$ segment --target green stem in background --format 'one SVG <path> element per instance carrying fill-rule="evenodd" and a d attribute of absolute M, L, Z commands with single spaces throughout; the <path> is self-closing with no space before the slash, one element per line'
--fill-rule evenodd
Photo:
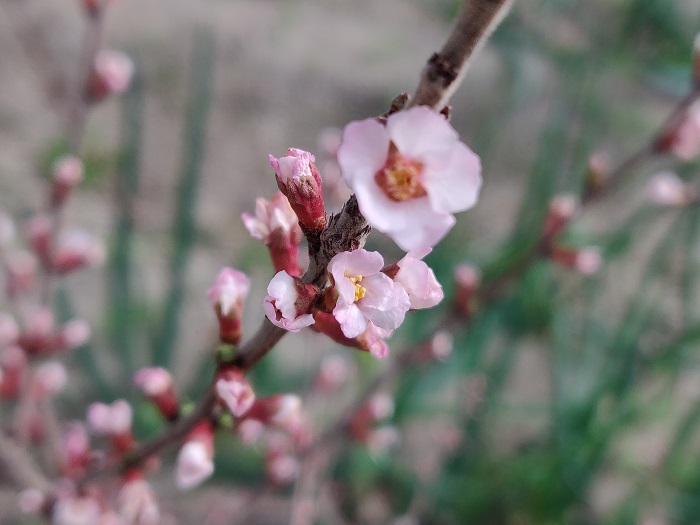
<path fill-rule="evenodd" d="M 123 375 L 128 382 L 135 369 L 134 356 L 134 303 L 132 292 L 134 225 L 134 202 L 138 194 L 142 155 L 144 102 L 143 79 L 138 74 L 133 80 L 129 92 L 123 97 L 122 110 L 122 148 L 118 161 L 115 192 L 116 207 L 115 212 L 114 238 L 110 261 L 108 305 L 111 320 L 110 333 L 110 342 L 113 354 L 118 356 L 123 366 Z"/>
<path fill-rule="evenodd" d="M 154 345 L 153 363 L 157 365 L 167 367 L 171 364 L 179 333 L 179 328 L 185 284 L 186 268 L 195 243 L 196 229 L 195 219 L 196 211 L 196 199 L 200 181 L 206 138 L 206 130 L 213 82 L 215 42 L 212 32 L 200 30 L 195 34 L 195 42 L 192 62 L 191 87 L 184 133 L 182 167 L 176 198 L 176 206 L 173 235 L 174 244 L 170 262 L 170 288 L 167 296 L 162 324 Z"/>

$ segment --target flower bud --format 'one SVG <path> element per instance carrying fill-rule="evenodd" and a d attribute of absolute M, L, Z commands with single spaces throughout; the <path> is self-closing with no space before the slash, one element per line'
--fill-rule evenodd
<path fill-rule="evenodd" d="M 656 151 L 663 153 L 671 153 L 680 159 L 687 161 L 691 160 L 700 153 L 700 101 L 696 101 L 686 109 L 685 113 L 678 118 L 675 122 L 658 137 L 654 145 Z"/>
<path fill-rule="evenodd" d="M 51 258 L 51 244 L 54 231 L 54 223 L 52 219 L 49 215 L 40 214 L 31 218 L 27 226 L 30 245 L 41 261 L 48 265 Z"/>
<path fill-rule="evenodd" d="M 326 227 L 326 215 L 322 192 L 322 181 L 314 163 L 315 157 L 310 153 L 299 149 L 291 148 L 287 150 L 287 155 L 278 159 L 270 155 L 269 160 L 276 174 L 276 178 L 279 189 L 287 197 L 292 208 L 298 217 L 302 230 L 319 233 Z"/>
<path fill-rule="evenodd" d="M 84 172 L 83 162 L 79 157 L 68 155 L 58 159 L 52 167 L 52 172 L 51 205 L 56 206 L 61 205 L 69 195 L 72 189 L 82 181 Z"/>
<path fill-rule="evenodd" d="M 231 413 L 235 417 L 239 418 L 245 415 L 251 408 L 255 401 L 255 394 L 250 384 L 245 377 L 242 371 L 234 367 L 227 367 L 219 371 L 215 384 L 215 388 L 218 399 Z"/>
<path fill-rule="evenodd" d="M 302 402 L 299 396 L 291 394 L 281 394 L 261 399 L 257 399 L 250 409 L 246 414 L 246 418 L 255 419 L 265 424 L 274 425 L 282 429 L 292 431 L 297 427 L 301 417 Z"/>
<path fill-rule="evenodd" d="M 332 392 L 337 390 L 346 383 L 355 371 L 352 364 L 346 359 L 339 355 L 329 355 L 322 359 L 319 371 L 315 381 L 315 389 L 321 392 Z"/>
<path fill-rule="evenodd" d="M 58 361 L 47 361 L 36 368 L 34 375 L 34 383 L 35 392 L 38 398 L 49 397 L 53 396 L 61 392 L 64 388 L 68 380 L 67 372 L 64 365 Z"/>
<path fill-rule="evenodd" d="M 76 477 L 81 475 L 91 459 L 91 451 L 89 438 L 85 426 L 80 422 L 73 422 L 69 426 L 62 438 L 61 445 L 61 466 L 63 474 L 70 477 Z"/>
<path fill-rule="evenodd" d="M 279 271 L 270 282 L 267 289 L 269 295 L 265 299 L 263 305 L 266 316 L 273 324 L 292 332 L 296 332 L 314 323 L 314 318 L 308 312 L 318 295 L 318 288 L 311 284 L 304 283 L 283 271 Z"/>
<path fill-rule="evenodd" d="M 242 219 L 246 228 L 253 237 L 262 240 L 267 246 L 276 272 L 284 271 L 295 278 L 302 274 L 298 259 L 299 246 L 302 235 L 298 220 L 287 199 L 282 193 L 278 193 L 268 201 L 262 198 L 256 199 L 256 216 L 246 213 L 242 214 Z"/>
<path fill-rule="evenodd" d="M 469 317 L 476 311 L 478 299 L 478 292 L 481 282 L 481 277 L 479 269 L 472 265 L 467 263 L 458 265 L 454 273 L 456 285 L 455 305 L 458 312 L 464 316 Z"/>
<path fill-rule="evenodd" d="M 177 397 L 176 397 L 171 374 L 166 370 L 158 367 L 142 368 L 135 374 L 134 381 L 148 399 L 153 402 L 161 413 L 166 419 L 171 421 L 177 418 L 179 411 L 179 405 Z"/>
<path fill-rule="evenodd" d="M 119 95 L 125 92 L 128 88 L 131 82 L 135 69 L 134 63 L 130 57 L 122 52 L 111 50 L 101 50 L 96 57 L 93 69 L 88 80 L 86 90 L 86 95 L 89 101 L 94 102 L 98 102 L 110 95 Z"/>
<path fill-rule="evenodd" d="M 0 380 L 0 397 L 4 399 L 14 399 L 17 395 L 22 384 L 27 364 L 27 360 L 25 352 L 18 346 L 12 345 L 0 351 L 0 370 L 2 370 L 2 376 Z"/>
<path fill-rule="evenodd" d="M 219 334 L 221 342 L 234 345 L 238 344 L 241 336 L 241 319 L 244 302 L 249 290 L 250 282 L 246 275 L 231 268 L 224 268 L 219 272 L 214 286 L 208 290 L 207 295 L 216 312 L 219 322 Z"/>
<path fill-rule="evenodd" d="M 51 261 L 52 268 L 59 274 L 64 274 L 81 268 L 99 266 L 104 263 L 106 256 L 106 251 L 103 243 L 82 230 L 69 230 L 59 236 Z"/>
<path fill-rule="evenodd" d="M 610 160 L 607 154 L 603 152 L 596 152 L 589 157 L 587 170 L 585 180 L 585 189 L 587 195 L 594 195 L 600 192 L 607 183 L 611 171 Z"/>
<path fill-rule="evenodd" d="M 151 487 L 148 482 L 141 478 L 137 478 L 126 481 L 120 490 L 117 499 L 119 514 L 124 523 L 139 525 L 158 525 L 160 522 L 160 511 Z"/>
<path fill-rule="evenodd" d="M 285 485 L 291 483 L 296 480 L 301 470 L 299 462 L 295 457 L 288 454 L 268 454 L 266 465 L 266 471 L 269 481 L 276 485 Z"/>
<path fill-rule="evenodd" d="M 573 195 L 563 194 L 554 197 L 550 202 L 548 212 L 544 223 L 542 235 L 543 239 L 550 242 L 567 227 L 577 209 L 577 203 L 576 199 Z"/>
<path fill-rule="evenodd" d="M 696 191 L 691 187 L 680 179 L 677 175 L 671 172 L 659 172 L 650 179 L 647 189 L 647 198 L 652 203 L 661 206 L 683 206 L 688 204 L 697 198 Z"/>
<path fill-rule="evenodd" d="M 591 276 L 599 271 L 603 262 L 602 256 L 599 248 L 594 246 L 587 247 L 576 250 L 558 247 L 554 246 L 550 252 L 550 260 L 565 267 L 573 269 L 586 276 Z"/>
<path fill-rule="evenodd" d="M 132 416 L 132 410 L 130 405 L 124 400 L 116 400 L 110 405 L 97 402 L 92 404 L 88 407 L 87 418 L 88 424 L 95 433 L 112 438 L 113 447 L 120 453 L 126 452 L 131 445 L 133 441 L 131 434 Z"/>
<path fill-rule="evenodd" d="M 8 254 L 6 260 L 6 270 L 7 274 L 6 287 L 7 292 L 10 297 L 15 297 L 32 289 L 36 283 L 37 269 L 38 265 L 37 260 L 33 254 L 27 251 L 19 250 Z"/>
<path fill-rule="evenodd" d="M 179 489 L 185 491 L 198 486 L 212 475 L 214 471 L 213 457 L 214 451 L 213 430 L 209 421 L 202 421 L 191 432 L 179 453 L 176 462 L 176 483 Z"/>

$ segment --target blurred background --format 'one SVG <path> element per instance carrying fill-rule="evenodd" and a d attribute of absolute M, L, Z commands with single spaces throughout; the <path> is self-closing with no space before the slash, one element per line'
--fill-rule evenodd
<path fill-rule="evenodd" d="M 520 0 L 476 60 L 453 101 L 452 124 L 482 159 L 485 183 L 480 201 L 427 259 L 447 293 L 443 306 L 413 314 L 389 343 L 393 352 L 429 337 L 452 306 L 455 266 L 469 261 L 479 267 L 486 284 L 518 268 L 516 276 L 454 333 L 454 351 L 443 360 L 410 367 L 380 390 L 393 398 L 394 412 L 383 425 L 398 432 L 398 445 L 386 451 L 340 437 L 311 470 L 313 482 L 272 485 L 266 475 L 264 450 L 242 444 L 234 433 L 218 433 L 215 479 L 184 496 L 175 489 L 168 461 L 154 482 L 168 523 L 288 523 L 301 502 L 314 501 L 315 524 L 692 524 L 700 522 L 700 307 L 697 273 L 700 258 L 700 213 L 696 207 L 667 210 L 648 205 L 645 189 L 649 175 L 670 168 L 689 181 L 700 175 L 700 162 L 661 157 L 644 164 L 623 185 L 585 209 L 562 240 L 568 247 L 600 246 L 604 260 L 601 270 L 591 278 L 538 259 L 519 269 L 523 255 L 538 241 L 550 199 L 559 192 L 580 195 L 590 155 L 604 150 L 613 166 L 643 145 L 690 89 L 692 45 L 700 24 L 700 4 L 695 0 Z M 253 334 L 263 313 L 260 305 L 273 272 L 264 245 L 249 238 L 239 215 L 253 210 L 256 197 L 270 198 L 277 189 L 267 158 L 296 146 L 317 154 L 331 212 L 340 208 L 342 192 L 327 142 L 349 121 L 385 113 L 396 94 L 413 91 L 425 60 L 441 46 L 459 3 L 452 0 L 371 0 L 309 2 L 262 0 L 119 0 L 109 6 L 105 45 L 129 53 L 138 68 L 131 90 L 98 106 L 88 119 L 84 148 L 87 178 L 66 211 L 65 222 L 104 238 L 110 254 L 105 268 L 64 278 L 53 301 L 59 317 L 83 316 L 93 325 L 93 340 L 68 357 L 74 379 L 57 404 L 64 420 L 83 418 L 88 401 L 126 398 L 135 404 L 137 436 L 155 435 L 164 426 L 156 411 L 131 388 L 132 372 L 147 364 L 171 368 L 179 390 L 195 401 L 210 380 L 218 325 L 204 294 L 222 265 L 248 272 L 254 285 L 246 307 L 244 336 Z M 67 100 L 77 78 L 85 20 L 77 1 L 0 0 L 0 206 L 22 222 L 43 205 L 48 167 L 64 150 Z M 313 333 L 290 334 L 253 372 L 252 381 L 258 396 L 287 392 L 301 394 L 317 432 L 334 424 L 362 389 L 391 363 L 339 346 Z M 320 396 L 314 387 L 323 358 L 335 355 L 352 377 L 334 392 Z M 373 233 L 367 246 L 394 261 L 403 255 L 383 235 Z M 25 523 L 8 491 L 0 504 L 0 523 Z"/>

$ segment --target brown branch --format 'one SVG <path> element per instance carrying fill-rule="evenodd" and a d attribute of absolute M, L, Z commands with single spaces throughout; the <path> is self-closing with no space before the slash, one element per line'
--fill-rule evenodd
<path fill-rule="evenodd" d="M 28 451 L 3 433 L 0 433 L 0 463 L 3 467 L 0 471 L 12 481 L 17 486 L 23 488 L 35 488 L 47 493 L 52 490 L 52 484 L 41 472 L 29 455 Z"/>
<path fill-rule="evenodd" d="M 448 37 L 441 50 L 430 57 L 421 75 L 418 86 L 409 106 L 428 105 L 440 112 L 461 82 L 467 69 L 471 58 L 481 48 L 509 10 L 513 0 L 464 0 L 458 16 Z"/>

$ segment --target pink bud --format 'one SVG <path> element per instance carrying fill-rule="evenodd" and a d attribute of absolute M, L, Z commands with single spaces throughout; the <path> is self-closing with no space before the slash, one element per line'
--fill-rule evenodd
<path fill-rule="evenodd" d="M 682 206 L 687 204 L 695 198 L 694 191 L 675 174 L 671 172 L 659 172 L 650 179 L 647 189 L 647 197 L 651 203 L 661 206 Z"/>
<path fill-rule="evenodd" d="M 37 515 L 41 513 L 45 504 L 47 503 L 46 497 L 42 491 L 34 488 L 30 488 L 20 492 L 18 501 L 20 510 L 25 514 Z"/>
<path fill-rule="evenodd" d="M 128 89 L 135 71 L 135 67 L 131 58 L 127 55 L 121 52 L 112 50 L 101 50 L 98 54 L 96 58 L 93 70 L 87 84 L 87 97 L 93 101 L 99 101 L 110 95 L 119 95 L 123 93 Z"/>
<path fill-rule="evenodd" d="M 579 251 L 576 257 L 575 268 L 581 273 L 588 276 L 597 273 L 602 266 L 603 260 L 599 247 L 587 247 L 580 250 Z"/>
<path fill-rule="evenodd" d="M 311 232 L 319 233 L 326 227 L 326 216 L 322 193 L 322 180 L 314 164 L 315 158 L 311 153 L 299 149 L 289 148 L 285 156 L 278 159 L 270 155 L 269 160 L 276 174 L 277 183 L 280 190 L 287 197 L 292 208 L 298 217 L 301 228 Z"/>
<path fill-rule="evenodd" d="M 191 437 L 180 450 L 176 463 L 176 484 L 180 490 L 189 490 L 199 485 L 211 476 L 214 472 L 213 455 L 213 433 L 210 424 L 202 423 L 191 432 Z"/>
<path fill-rule="evenodd" d="M 14 318 L 10 314 L 0 313 L 0 347 L 16 343 L 19 336 L 19 328 Z"/>
<path fill-rule="evenodd" d="M 481 275 L 478 268 L 470 264 L 464 264 L 457 266 L 454 273 L 457 290 L 456 288 L 455 305 L 458 312 L 467 317 L 475 312 L 477 305 L 477 293 L 481 283 Z"/>
<path fill-rule="evenodd" d="M 33 254 L 27 251 L 22 250 L 8 253 L 6 260 L 7 280 L 6 284 L 8 295 L 15 298 L 17 295 L 28 291 L 32 289 L 36 282 L 37 265 L 37 260 Z"/>
<path fill-rule="evenodd" d="M 163 368 L 155 367 L 143 368 L 136 373 L 134 380 L 136 384 L 143 392 L 157 407 L 163 416 L 169 420 L 174 420 L 177 416 L 179 412 L 179 404 L 174 390 L 172 377 L 170 373 Z"/>
<path fill-rule="evenodd" d="M 319 372 L 316 378 L 316 389 L 323 392 L 332 392 L 338 389 L 347 382 L 354 372 L 352 365 L 343 357 L 339 355 L 330 355 L 323 358 L 320 367 Z"/>
<path fill-rule="evenodd" d="M 255 393 L 241 370 L 231 367 L 220 370 L 215 384 L 215 388 L 219 401 L 226 406 L 231 413 L 236 417 L 241 417 L 249 411 L 255 402 Z"/>
<path fill-rule="evenodd" d="M 53 396 L 61 392 L 67 383 L 67 372 L 64 365 L 57 361 L 47 361 L 36 368 L 34 376 L 35 386 L 37 390 L 37 395 L 42 397 L 45 396 Z"/>
<path fill-rule="evenodd" d="M 142 479 L 133 479 L 125 483 L 119 492 L 117 499 L 119 513 L 122 519 L 125 523 L 137 525 L 156 525 L 160 523 L 160 511 L 155 497 L 149 483 Z"/>
<path fill-rule="evenodd" d="M 394 411 L 394 403 L 392 398 L 387 393 L 380 393 L 375 395 L 369 400 L 368 405 L 370 413 L 374 420 L 378 421 L 390 417 Z"/>
<path fill-rule="evenodd" d="M 453 337 L 451 333 L 445 330 L 441 330 L 436 333 L 431 340 L 429 345 L 430 347 L 430 353 L 432 354 L 433 358 L 439 361 L 445 361 L 452 352 L 454 344 Z"/>
<path fill-rule="evenodd" d="M 371 430 L 367 436 L 366 443 L 369 450 L 376 455 L 382 455 L 388 453 L 391 449 L 397 447 L 401 440 L 401 434 L 395 426 L 389 426 L 387 425 Z"/>
<path fill-rule="evenodd" d="M 244 212 L 242 219 L 246 228 L 253 237 L 262 240 L 267 246 L 276 272 L 283 270 L 295 277 L 302 275 L 298 260 L 298 253 L 302 235 L 298 220 L 287 199 L 282 193 L 276 193 L 270 201 L 260 198 L 256 199 L 256 216 Z"/>
<path fill-rule="evenodd" d="M 274 454 L 268 457 L 266 472 L 269 478 L 272 483 L 280 485 L 288 484 L 292 482 L 298 477 L 300 470 L 300 465 L 298 460 L 293 456 L 285 454 Z"/>
<path fill-rule="evenodd" d="M 688 161 L 692 159 L 700 153 L 700 101 L 696 101 L 686 110 L 685 114 L 657 140 L 656 147 L 657 151 L 674 153 L 680 159 Z"/>
<path fill-rule="evenodd" d="M 85 232 L 80 230 L 69 230 L 59 236 L 55 250 L 51 259 L 51 263 L 54 270 L 61 274 L 70 272 L 87 266 L 90 267 L 99 266 L 103 264 L 106 258 L 106 251 L 103 243 Z"/>
<path fill-rule="evenodd" d="M 221 343 L 237 345 L 241 336 L 241 319 L 244 302 L 248 294 L 250 286 L 250 281 L 246 275 L 234 269 L 226 267 L 219 272 L 215 283 L 206 293 L 217 314 L 219 321 Z"/>
<path fill-rule="evenodd" d="M 61 449 L 62 455 L 62 469 L 64 474 L 68 476 L 80 476 L 90 459 L 90 443 L 88 435 L 84 425 L 79 422 L 73 422 L 68 427 L 62 439 Z"/>
<path fill-rule="evenodd" d="M 589 157 L 588 162 L 588 171 L 586 175 L 586 188 L 588 194 L 597 194 L 605 185 L 609 177 L 611 171 L 610 160 L 608 154 L 604 152 L 596 152 Z"/>
<path fill-rule="evenodd" d="M 116 400 L 110 405 L 97 402 L 92 404 L 88 407 L 87 418 L 88 423 L 94 432 L 101 435 L 110 436 L 116 436 L 130 433 L 132 421 L 132 410 L 130 405 L 124 400 Z"/>
<path fill-rule="evenodd" d="M 14 399 L 17 395 L 22 384 L 27 364 L 27 359 L 24 351 L 19 346 L 13 345 L 0 350 L 0 371 L 2 371 L 2 377 L 0 377 L 0 398 L 7 399 Z"/>
<path fill-rule="evenodd" d="M 47 215 L 36 215 L 29 220 L 27 227 L 29 241 L 34 251 L 42 261 L 47 262 L 50 260 L 51 250 L 51 242 L 54 230 L 54 224 L 52 218 Z"/>
<path fill-rule="evenodd" d="M 544 239 L 550 240 L 557 236 L 568 225 L 577 209 L 577 200 L 573 195 L 563 194 L 554 197 L 550 202 L 548 213 L 544 223 L 542 235 Z"/>
<path fill-rule="evenodd" d="M 62 327 L 60 337 L 62 346 L 68 349 L 75 349 L 85 344 L 89 341 L 91 334 L 90 325 L 85 321 L 81 319 L 75 319 L 70 321 L 69 321 Z"/>
<path fill-rule="evenodd" d="M 259 420 L 250 418 L 246 418 L 239 423 L 236 428 L 242 442 L 247 445 L 253 445 L 262 437 L 265 431 L 265 425 Z"/>
<path fill-rule="evenodd" d="M 94 525 L 98 524 L 102 513 L 99 503 L 94 499 L 90 497 L 66 497 L 58 500 L 54 506 L 52 521 L 52 525 Z"/>
<path fill-rule="evenodd" d="M 53 182 L 51 199 L 52 205 L 59 205 L 64 202 L 74 187 L 82 181 L 84 170 L 82 160 L 77 157 L 68 155 L 58 159 L 54 164 L 52 168 L 52 174 Z"/>

